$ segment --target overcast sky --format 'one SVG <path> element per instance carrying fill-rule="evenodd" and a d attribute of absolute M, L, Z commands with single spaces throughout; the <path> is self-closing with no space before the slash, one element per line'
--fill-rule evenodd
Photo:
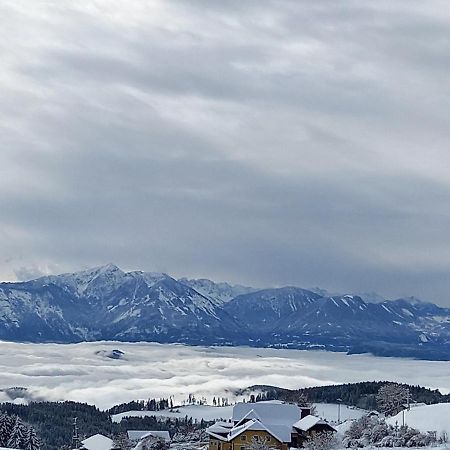
<path fill-rule="evenodd" d="M 390 297 L 412 295 L 450 305 L 450 13 L 447 1 L 243 1 L 213 1 L 1 0 L 0 11 L 0 280 L 26 279 L 42 273 L 57 273 L 112 262 L 127 270 L 136 269 L 168 272 L 174 276 L 205 277 L 259 286 L 294 284 L 305 287 L 319 286 L 339 292 L 377 292 Z"/>

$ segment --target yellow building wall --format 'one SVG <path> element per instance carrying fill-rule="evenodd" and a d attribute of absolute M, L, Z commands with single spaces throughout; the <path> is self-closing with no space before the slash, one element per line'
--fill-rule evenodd
<path fill-rule="evenodd" d="M 209 450 L 232 450 L 232 447 L 231 442 L 226 442 L 216 439 L 210 437 L 209 442 Z"/>
<path fill-rule="evenodd" d="M 209 450 L 249 450 L 252 440 L 254 436 L 258 436 L 258 438 L 266 441 L 269 447 L 276 448 L 280 450 L 288 450 L 288 443 L 282 443 L 265 431 L 255 431 L 249 430 L 244 432 L 238 436 L 230 442 L 224 442 L 210 437 L 209 444 Z"/>

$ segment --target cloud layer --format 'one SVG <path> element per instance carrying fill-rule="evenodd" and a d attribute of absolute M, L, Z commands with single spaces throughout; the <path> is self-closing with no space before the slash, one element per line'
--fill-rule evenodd
<path fill-rule="evenodd" d="M 3 279 L 25 278 L 39 273 L 65 271 L 112 261 L 127 269 L 162 270 L 178 275 L 204 276 L 262 286 L 287 284 L 316 285 L 339 291 L 376 291 L 392 297 L 413 294 L 449 305 L 450 228 L 449 123 L 448 88 L 449 84 L 450 13 L 444 1 L 313 2 L 299 1 L 162 2 L 154 0 L 59 2 L 4 0 L 0 6 L 0 82 L 3 88 L 0 109 L 0 274 Z"/>
<path fill-rule="evenodd" d="M 348 355 L 330 352 L 239 348 L 211 348 L 143 343 L 104 342 L 73 344 L 24 344 L 0 342 L 0 390 L 12 387 L 26 387 L 31 398 L 39 400 L 72 400 L 91 403 L 103 408 L 131 400 L 174 396 L 177 401 L 185 400 L 189 392 L 199 398 L 205 396 L 210 402 L 213 396 L 221 395 L 231 399 L 233 390 L 257 384 L 264 384 L 293 388 L 348 382 L 383 380 L 403 382 L 441 389 L 443 393 L 450 392 L 450 381 L 448 377 L 448 363 L 391 358 L 379 358 L 366 355 Z M 124 352 L 124 359 L 116 360 L 103 356 L 114 349 L 119 349 Z M 8 396 L 0 391 L 0 401 L 6 400 Z"/>

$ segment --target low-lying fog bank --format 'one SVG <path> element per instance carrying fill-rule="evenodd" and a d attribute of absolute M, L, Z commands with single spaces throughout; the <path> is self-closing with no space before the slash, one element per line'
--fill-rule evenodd
<path fill-rule="evenodd" d="M 72 400 L 90 403 L 102 408 L 130 400 L 173 396 L 178 401 L 185 399 L 190 392 L 198 398 L 205 397 L 208 401 L 218 395 L 232 399 L 234 390 L 256 384 L 265 384 L 291 388 L 370 380 L 386 380 L 417 384 L 432 388 L 439 388 L 444 394 L 450 391 L 449 362 L 424 361 L 394 358 L 381 358 L 368 355 L 348 355 L 330 352 L 263 349 L 240 347 L 207 348 L 168 344 L 103 342 L 72 344 L 27 344 L 0 342 L 0 389 L 14 387 L 25 387 L 28 391 L 0 391 L 0 401 L 6 401 L 15 396 L 16 403 L 27 399 L 58 400 Z"/>

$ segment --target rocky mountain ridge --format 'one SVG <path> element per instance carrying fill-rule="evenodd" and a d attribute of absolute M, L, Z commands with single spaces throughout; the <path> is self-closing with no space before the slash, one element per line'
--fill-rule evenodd
<path fill-rule="evenodd" d="M 370 352 L 376 355 L 415 357 L 425 359 L 450 360 L 450 310 L 414 299 L 368 302 L 359 296 L 347 295 L 324 296 L 320 293 L 296 287 L 285 287 L 259 290 L 249 287 L 218 283 L 203 279 L 198 280 L 176 279 L 164 273 L 125 272 L 114 265 L 111 264 L 77 273 L 47 276 L 26 282 L 0 283 L 0 339 L 5 340 L 36 342 L 73 342 L 99 340 L 178 342 L 195 345 L 243 345 L 303 349 L 321 349 L 357 353 Z"/>

